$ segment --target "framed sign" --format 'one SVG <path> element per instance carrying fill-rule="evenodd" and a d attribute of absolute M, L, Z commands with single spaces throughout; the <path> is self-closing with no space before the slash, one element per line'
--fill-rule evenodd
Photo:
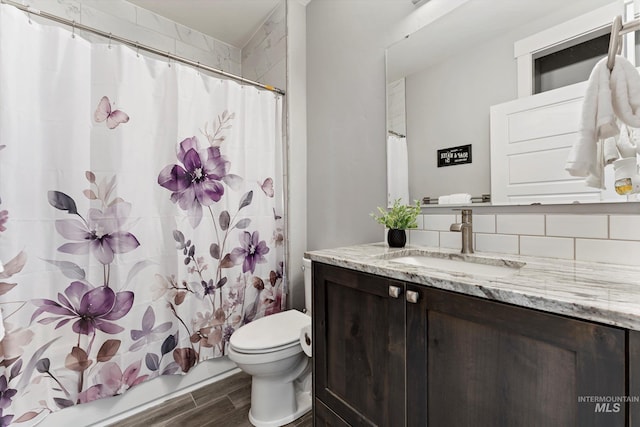
<path fill-rule="evenodd" d="M 472 163 L 472 144 L 454 147 L 437 150 L 437 166 L 440 167 L 457 165 L 462 164 Z"/>

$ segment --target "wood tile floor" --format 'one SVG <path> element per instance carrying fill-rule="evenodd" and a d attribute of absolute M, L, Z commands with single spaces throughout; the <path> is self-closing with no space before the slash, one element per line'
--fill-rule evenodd
<path fill-rule="evenodd" d="M 113 424 L 109 427 L 171 427 L 175 426 L 184 427 L 251 427 L 248 417 L 250 402 L 251 377 L 243 372 L 240 372 L 222 380 L 165 402 L 155 407 Z M 301 418 L 287 425 L 287 427 L 309 427 L 313 425 L 311 411 Z"/>

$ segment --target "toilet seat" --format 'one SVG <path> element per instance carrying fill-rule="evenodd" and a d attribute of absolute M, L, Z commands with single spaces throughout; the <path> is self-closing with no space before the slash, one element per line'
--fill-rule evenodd
<path fill-rule="evenodd" d="M 253 354 L 255 355 L 269 353 L 284 352 L 289 353 L 292 351 L 284 351 L 296 349 L 294 353 L 302 350 L 299 344 L 300 331 L 304 327 L 310 325 L 311 321 L 310 317 L 296 310 L 288 310 L 258 319 L 238 329 L 231 337 L 229 343 L 231 348 L 234 352 L 249 355 Z"/>

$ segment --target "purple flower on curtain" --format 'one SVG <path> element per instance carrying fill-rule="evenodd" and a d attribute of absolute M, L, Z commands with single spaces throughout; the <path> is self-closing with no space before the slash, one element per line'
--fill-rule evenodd
<path fill-rule="evenodd" d="M 230 162 L 221 154 L 219 147 L 209 147 L 205 149 L 201 149 L 196 136 L 183 140 L 177 153 L 177 158 L 181 164 L 168 165 L 159 173 L 158 184 L 172 192 L 171 201 L 178 204 L 180 208 L 188 212 L 191 225 L 195 228 L 200 223 L 202 216 L 202 206 L 209 206 L 219 201 L 224 193 L 223 180 L 227 175 Z"/>
<path fill-rule="evenodd" d="M 3 415 L 3 410 L 4 409 L 0 408 L 0 427 L 5 427 L 11 425 L 11 421 L 12 421 L 14 417 L 15 416 L 11 414 L 7 415 Z"/>
<path fill-rule="evenodd" d="M 150 376 L 146 375 L 139 376 L 142 360 L 139 360 L 131 364 L 123 373 L 121 369 L 115 362 L 105 363 L 99 371 L 94 380 L 99 383 L 82 392 L 78 397 L 79 401 L 82 403 L 88 402 L 102 398 L 117 395 L 122 393 L 128 389 L 146 380 Z"/>
<path fill-rule="evenodd" d="M 80 281 L 73 281 L 64 291 L 64 295 L 58 292 L 58 299 L 59 303 L 48 299 L 35 299 L 30 301 L 39 307 L 32 316 L 31 321 L 35 320 L 39 315 L 46 312 L 55 315 L 38 320 L 42 324 L 48 324 L 58 321 L 55 330 L 75 319 L 71 329 L 76 333 L 86 335 L 94 334 L 96 329 L 108 334 L 115 334 L 122 332 L 124 328 L 112 322 L 122 318 L 130 311 L 134 300 L 134 295 L 132 291 L 115 292 L 107 286 L 102 286 L 94 288 Z"/>
<path fill-rule="evenodd" d="M 12 399 L 17 393 L 16 389 L 9 388 L 6 376 L 0 376 L 0 409 L 4 409 L 8 408 L 11 404 Z"/>
<path fill-rule="evenodd" d="M 61 252 L 72 254 L 93 254 L 99 262 L 106 265 L 112 262 L 116 253 L 127 253 L 138 247 L 140 243 L 133 234 L 126 232 L 123 228 L 131 209 L 131 203 L 121 202 L 108 207 L 103 211 L 96 209 L 89 209 L 87 221 L 75 219 L 67 219 L 57 220 L 55 224 L 57 231 L 65 238 L 75 242 L 64 244 L 57 249 Z"/>
<path fill-rule="evenodd" d="M 7 223 L 8 219 L 8 212 L 7 210 L 3 210 L 1 211 L 0 212 L 0 232 L 2 232 L 6 231 L 6 227 L 3 225 Z"/>
<path fill-rule="evenodd" d="M 264 263 L 268 260 L 264 257 L 270 250 L 264 240 L 260 242 L 258 230 L 252 233 L 244 231 L 239 237 L 241 246 L 236 248 L 230 253 L 230 257 L 234 264 L 238 264 L 242 261 L 243 262 L 242 269 L 243 273 L 249 271 L 253 274 L 257 263 Z"/>
<path fill-rule="evenodd" d="M 142 330 L 132 329 L 130 333 L 132 340 L 137 341 L 129 347 L 129 351 L 135 351 L 158 340 L 161 334 L 169 330 L 172 326 L 172 322 L 166 322 L 154 327 L 155 323 L 155 315 L 152 307 L 148 306 L 144 314 L 142 320 Z"/>

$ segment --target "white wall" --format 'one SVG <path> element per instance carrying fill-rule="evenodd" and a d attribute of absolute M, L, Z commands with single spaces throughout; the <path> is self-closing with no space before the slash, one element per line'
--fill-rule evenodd
<path fill-rule="evenodd" d="M 378 206 L 386 206 L 385 48 L 394 41 L 393 26 L 415 9 L 410 0 L 313 0 L 307 7 L 307 44 L 308 190 L 308 246 L 310 250 L 380 240 L 382 233 L 381 226 L 368 216 Z"/>

